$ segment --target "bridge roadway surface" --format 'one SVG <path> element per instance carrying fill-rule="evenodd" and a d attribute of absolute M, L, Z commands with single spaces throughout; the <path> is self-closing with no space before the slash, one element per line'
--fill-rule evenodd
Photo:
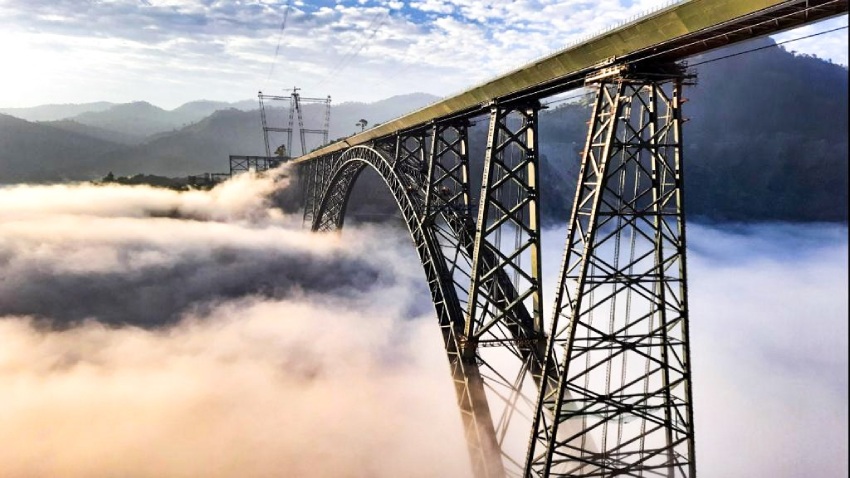
<path fill-rule="evenodd" d="M 298 158 L 292 163 L 300 163 L 401 132 L 418 129 L 435 122 L 474 117 L 486 112 L 489 104 L 539 99 L 580 87 L 588 76 L 602 73 L 614 67 L 627 65 L 638 68 L 643 65 L 668 63 L 753 38 L 775 33 L 848 12 L 848 0 L 685 0 L 660 9 L 587 40 L 530 63 L 520 68 L 371 129 L 330 144 Z"/>

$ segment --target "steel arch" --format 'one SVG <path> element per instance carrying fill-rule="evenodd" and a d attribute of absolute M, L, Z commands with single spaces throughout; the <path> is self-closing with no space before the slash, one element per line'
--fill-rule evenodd
<path fill-rule="evenodd" d="M 470 211 L 467 128 L 463 123 L 435 124 L 427 130 L 404 131 L 370 145 L 357 145 L 310 160 L 311 193 L 306 195 L 304 215 L 314 230 L 329 231 L 342 228 L 352 186 L 365 168 L 372 166 L 390 190 L 406 223 L 422 263 L 439 320 L 476 478 L 511 476 L 607 476 L 665 471 L 671 476 L 694 476 L 686 290 L 684 220 L 682 208 L 680 91 L 684 76 L 676 69 L 647 78 L 637 75 L 601 79 L 590 123 L 557 291 L 556 310 L 547 333 L 540 328 L 538 251 L 540 227 L 535 215 L 537 196 L 537 105 L 493 105 L 476 220 Z M 517 438 L 531 430 L 523 456 L 516 455 Z M 593 322 L 593 315 L 605 315 L 607 328 Z M 514 241 L 501 241 L 501 231 L 514 232 Z M 430 131 L 432 141 L 429 149 L 424 134 Z M 522 254 L 532 257 L 524 266 Z"/>
<path fill-rule="evenodd" d="M 407 226 L 424 269 L 438 318 L 462 416 L 465 434 L 475 476 L 499 477 L 504 475 L 496 434 L 485 393 L 484 383 L 474 353 L 466 353 L 462 343 L 465 325 L 463 309 L 460 305 L 443 253 L 434 234 L 417 212 L 423 210 L 424 202 L 415 192 L 419 186 L 407 183 L 396 171 L 394 164 L 386 154 L 378 149 L 363 145 L 350 148 L 339 155 L 327 158 L 332 173 L 325 187 L 311 226 L 313 231 L 332 231 L 341 229 L 353 185 L 366 166 L 377 172 L 392 194 Z"/>

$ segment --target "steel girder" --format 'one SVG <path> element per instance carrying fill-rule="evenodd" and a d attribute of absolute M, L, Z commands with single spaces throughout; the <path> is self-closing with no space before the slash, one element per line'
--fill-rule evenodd
<path fill-rule="evenodd" d="M 557 293 L 555 312 L 547 339 L 542 320 L 538 196 L 537 103 L 491 106 L 488 143 L 477 206 L 470 191 L 467 121 L 436 123 L 424 129 L 403 132 L 369 147 L 358 146 L 299 165 L 308 185 L 305 201 L 305 219 L 317 232 L 341 229 L 352 186 L 365 167 L 372 167 L 383 179 L 398 204 L 425 269 L 448 356 L 475 476 L 642 476 L 647 473 L 694 477 L 692 418 L 685 286 L 684 227 L 681 203 L 680 78 L 608 79 L 601 83 L 588 135 Z"/>
<path fill-rule="evenodd" d="M 434 229 L 423 224 L 421 213 L 424 209 L 424 186 L 411 182 L 405 166 L 396 158 L 392 159 L 379 148 L 359 146 L 347 150 L 337 157 L 327 158 L 333 169 L 311 226 L 314 231 L 336 230 L 342 227 L 348 199 L 352 185 L 365 167 L 372 167 L 385 182 L 398 205 L 423 265 L 440 326 L 462 417 L 466 439 L 475 475 L 479 477 L 499 477 L 504 475 L 478 362 L 464 353 L 460 338 L 463 333 L 463 310 L 458 299 L 448 264 Z"/>
<path fill-rule="evenodd" d="M 536 386 L 528 378 L 538 379 L 542 372 L 543 341 L 538 314 L 528 313 L 527 306 L 540 306 L 530 298 L 539 291 L 539 261 L 530 259 L 526 242 L 533 242 L 535 254 L 539 254 L 539 234 L 536 207 L 536 104 L 524 109 L 495 108 L 500 127 L 494 137 L 500 143 L 487 158 L 495 171 L 485 186 L 480 204 L 487 205 L 496 224 L 485 214 L 489 232 L 484 235 L 477 232 L 470 198 L 468 144 L 468 126 L 465 122 L 436 124 L 429 130 L 408 132 L 369 148 L 351 148 L 341 155 L 322 157 L 314 168 L 319 171 L 306 204 L 304 216 L 310 219 L 314 230 L 325 231 L 341 229 L 351 188 L 363 168 L 370 164 L 385 180 L 399 205 L 415 242 L 427 239 L 427 245 L 418 247 L 429 278 L 428 264 L 436 265 L 442 285 L 432 291 L 440 320 L 464 418 L 475 475 L 483 478 L 521 474 L 524 443 L 515 439 L 525 434 L 533 413 Z M 515 234 L 513 227 L 520 227 L 523 242 L 518 253 L 512 240 L 508 258 L 499 241 L 502 230 Z M 476 325 L 467 333 L 469 299 L 475 270 L 479 275 L 474 295 L 481 308 L 474 314 Z M 511 217 L 498 219 L 506 206 Z M 526 278 L 535 278 L 531 293 Z M 505 443 L 514 439 L 512 451 Z M 499 415 L 491 415 L 491 403 Z M 516 123 L 517 131 L 507 130 Z"/>
<path fill-rule="evenodd" d="M 492 146 L 484 161 L 490 171 L 483 179 L 477 212 L 474 216 L 469 187 L 468 139 L 466 123 L 438 124 L 431 130 L 431 144 L 427 172 L 423 223 L 433 230 L 444 252 L 460 304 L 467 311 L 461 340 L 464 357 L 479 364 L 494 421 L 497 442 L 505 474 L 517 477 L 522 471 L 523 442 L 510 442 L 524 435 L 534 413 L 535 383 L 542 376 L 544 344 L 539 311 L 529 313 L 528 308 L 540 305 L 532 299 L 539 293 L 539 262 L 535 261 L 539 248 L 539 223 L 536 210 L 537 190 L 536 103 L 518 107 L 494 107 L 491 118 Z"/>
<path fill-rule="evenodd" d="M 695 477 L 693 421 L 687 311 L 684 216 L 682 206 L 681 77 L 648 79 L 644 78 L 610 78 L 599 83 L 570 222 L 546 352 L 559 356 L 557 387 L 542 387 L 527 454 L 525 474 L 529 476 L 569 476 L 573 477 L 640 476 Z"/>
<path fill-rule="evenodd" d="M 255 156 L 229 155 L 230 173 L 231 176 L 245 172 L 255 171 L 260 172 L 275 168 L 288 161 L 288 158 L 273 156 Z"/>

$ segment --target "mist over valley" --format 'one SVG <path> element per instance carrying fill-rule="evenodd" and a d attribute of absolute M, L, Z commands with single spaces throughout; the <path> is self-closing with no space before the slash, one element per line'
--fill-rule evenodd
<path fill-rule="evenodd" d="M 287 166 L 262 173 L 242 173 L 205 190 L 187 186 L 186 176 L 228 171 L 228 155 L 266 155 L 257 99 L 234 102 L 192 101 L 169 111 L 147 102 L 60 104 L 0 109 L 0 390 L 0 476 L 5 478 L 123 476 L 291 477 L 472 477 L 472 473 L 443 341 L 422 265 L 391 194 L 377 173 L 366 171 L 353 189 L 345 229 L 339 234 L 314 234 L 303 224 L 297 173 Z M 764 46 L 762 51 L 696 66 L 697 84 L 686 88 L 685 157 L 689 290 L 696 443 L 701 476 L 748 477 L 847 476 L 848 443 L 848 67 L 786 50 L 765 39 L 710 54 L 712 58 Z M 543 303 L 549 321 L 592 98 L 578 91 L 540 111 Z M 438 100 L 428 93 L 410 93 L 375 102 L 333 102 L 329 138 L 336 141 Z M 487 136 L 486 117 L 470 128 L 471 189 L 476 202 Z M 317 105 L 307 105 L 304 123 L 319 126 L 325 112 Z M 290 111 L 267 103 L 269 118 L 282 123 Z M 320 146 L 311 135 L 304 150 Z M 292 155 L 303 148 L 296 134 Z"/>

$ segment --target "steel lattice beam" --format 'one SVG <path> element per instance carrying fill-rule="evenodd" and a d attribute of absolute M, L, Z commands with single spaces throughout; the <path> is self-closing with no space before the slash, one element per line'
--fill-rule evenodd
<path fill-rule="evenodd" d="M 693 476 L 693 442 L 685 292 L 684 229 L 681 205 L 680 76 L 658 76 L 660 69 L 652 76 L 602 78 L 590 125 L 559 284 L 554 317 L 547 339 L 542 318 L 538 197 L 537 102 L 492 106 L 488 142 L 477 209 L 471 199 L 467 122 L 459 121 L 432 124 L 429 128 L 404 132 L 370 147 L 359 146 L 316 159 L 301 169 L 306 185 L 305 218 L 317 232 L 341 229 L 352 186 L 366 166 L 377 171 L 395 197 L 421 258 L 439 320 L 475 475 L 479 477 L 526 476 L 635 476 L 663 472 L 670 476 Z M 531 438 L 518 452 L 512 441 L 530 432 Z"/>
<path fill-rule="evenodd" d="M 583 157 L 579 183 L 568 228 L 567 241 L 547 350 L 559 355 L 558 387 L 545 387 L 540 394 L 526 462 L 526 476 L 642 476 L 695 477 L 685 272 L 685 237 L 682 204 L 680 77 L 663 79 L 625 78 L 608 79 L 600 83 Z"/>
<path fill-rule="evenodd" d="M 473 269 L 465 335 L 468 341 L 477 341 L 491 328 L 508 320 L 515 307 L 527 299 L 532 303 L 532 315 L 525 322 L 506 324 L 506 326 L 523 328 L 526 335 L 521 338 L 534 340 L 542 335 L 542 312 L 540 294 L 540 246 L 538 196 L 538 163 L 536 129 L 538 105 L 515 109 L 493 106 L 490 116 L 488 143 L 484 166 L 473 254 Z M 517 295 L 509 301 L 503 296 L 493 297 L 482 293 L 482 283 L 488 283 L 490 291 L 498 290 L 498 271 L 504 276 L 512 276 Z M 502 234 L 514 236 L 514 243 L 502 247 Z M 528 264 L 522 265 L 523 256 L 528 256 Z M 509 121 L 512 111 L 519 117 Z"/>
<path fill-rule="evenodd" d="M 328 231 L 341 229 L 351 187 L 364 167 L 372 167 L 386 183 L 397 202 L 407 225 L 423 265 L 436 309 L 460 409 L 473 470 L 478 477 L 493 478 L 504 476 L 498 445 L 478 363 L 473 356 L 465 355 L 461 340 L 464 318 L 451 273 L 447 266 L 451 261 L 445 258 L 434 228 L 423 224 L 425 184 L 413 183 L 406 167 L 400 167 L 401 163 L 420 157 L 419 151 L 414 148 L 402 153 L 400 157 L 391 157 L 382 152 L 382 148 L 354 147 L 335 158 L 324 158 L 328 173 L 327 180 L 316 187 L 323 190 L 312 226 L 314 231 Z"/>
<path fill-rule="evenodd" d="M 680 2 L 454 96 L 295 159 L 304 187 L 304 221 L 317 231 L 340 230 L 352 187 L 365 167 L 371 167 L 381 176 L 398 204 L 423 265 L 440 326 L 455 388 L 474 474 L 478 478 L 550 476 L 592 477 L 635 476 L 695 477 L 695 465 L 682 180 L 681 95 L 684 76 L 674 62 L 704 51 L 846 13 L 848 0 L 694 0 Z M 587 84 L 598 88 L 570 218 L 551 322 L 544 328 L 541 305 L 537 122 L 537 100 Z M 490 129 L 478 204 L 470 193 L 468 121 L 489 113 Z M 236 162 L 232 167 L 250 169 L 249 162 Z M 262 116 L 264 133 L 271 130 Z"/>
<path fill-rule="evenodd" d="M 260 172 L 275 168 L 287 162 L 289 158 L 284 158 L 277 156 L 253 156 L 229 155 L 230 169 L 230 176 L 245 172 Z"/>

